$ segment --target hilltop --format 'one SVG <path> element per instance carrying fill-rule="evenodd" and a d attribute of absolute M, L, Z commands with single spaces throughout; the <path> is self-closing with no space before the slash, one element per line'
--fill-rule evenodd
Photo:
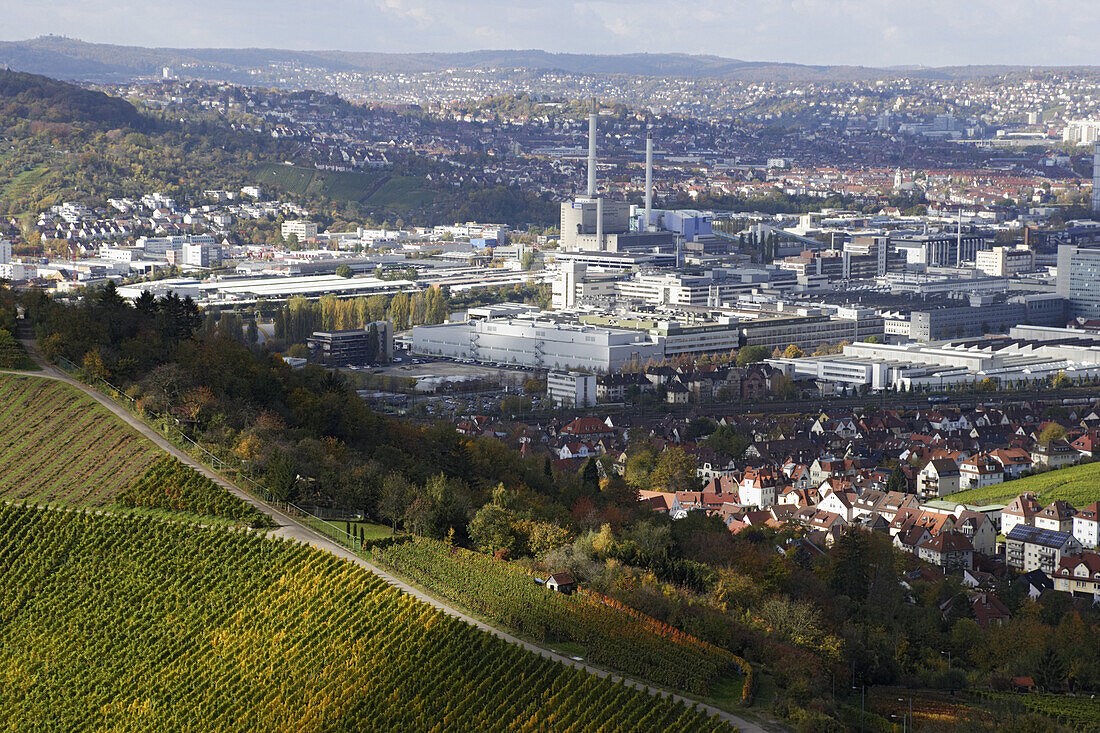
<path fill-rule="evenodd" d="M 126 127 L 141 129 L 149 127 L 151 123 L 135 107 L 125 100 L 35 74 L 0 69 L 0 127 L 23 121 L 86 125 L 103 129 Z"/>
<path fill-rule="evenodd" d="M 248 83 L 250 69 L 279 63 L 306 66 L 330 73 L 347 72 L 378 73 L 399 72 L 412 73 L 459 69 L 522 69 L 583 74 L 726 79 L 731 81 L 836 82 L 904 77 L 930 79 L 978 78 L 1028 72 L 1033 66 L 980 66 L 880 68 L 844 65 L 808 65 L 791 63 L 750 61 L 715 56 L 676 53 L 596 54 L 553 53 L 537 49 L 483 50 L 455 53 L 398 53 L 352 52 L 336 50 L 302 51 L 280 49 L 154 48 L 91 43 L 57 36 L 44 36 L 38 38 L 0 43 L 0 65 L 71 79 L 98 80 L 122 80 L 159 75 L 162 68 L 188 66 L 189 75 L 204 79 Z"/>

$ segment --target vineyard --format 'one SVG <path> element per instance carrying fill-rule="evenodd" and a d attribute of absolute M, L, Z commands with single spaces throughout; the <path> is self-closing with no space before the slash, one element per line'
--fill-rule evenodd
<path fill-rule="evenodd" d="M 958 492 L 944 497 L 945 501 L 974 504 L 1006 504 L 1025 491 L 1035 493 L 1039 501 L 1045 505 L 1059 499 L 1067 501 L 1079 508 L 1100 499 L 1100 491 L 1097 486 L 1100 475 L 1100 463 L 1090 463 L 1085 465 L 1071 466 L 989 486 Z"/>
<path fill-rule="evenodd" d="M 163 522 L 145 517 L 120 517 L 0 505 L 0 559 L 6 571 L 0 589 L 0 617 L 5 641 L 0 647 L 0 727 L 7 729 L 193 731 L 445 730 L 698 731 L 730 729 L 699 711 L 552 662 L 477 630 L 403 594 L 357 566 L 301 544 L 267 538 L 252 532 Z"/>
<path fill-rule="evenodd" d="M 71 505 L 103 505 L 140 478 L 161 453 L 157 448 L 91 398 L 60 382 L 37 377 L 0 374 L 0 486 L 0 499 L 44 503 L 61 503 Z"/>
<path fill-rule="evenodd" d="M 1069 697 L 1061 695 L 996 693 L 985 693 L 987 698 L 1017 706 L 1054 718 L 1073 730 L 1080 731 L 1096 731 L 1100 726 L 1100 701 L 1083 696 L 1079 697 Z"/>
<path fill-rule="evenodd" d="M 156 461 L 139 480 L 119 493 L 116 500 L 125 507 L 152 507 L 175 511 L 184 511 L 202 515 L 218 516 L 249 523 L 252 527 L 267 527 L 272 525 L 270 517 L 228 492 L 205 476 L 185 465 L 175 458 L 166 455 Z"/>
<path fill-rule="evenodd" d="M 520 568 L 490 557 L 419 537 L 414 541 L 373 549 L 373 559 L 440 596 L 545 644 L 576 644 L 584 649 L 585 660 L 664 685 L 698 694 L 706 694 L 715 680 L 737 674 L 742 661 L 727 652 L 595 594 L 581 593 L 570 596 L 548 591 Z"/>

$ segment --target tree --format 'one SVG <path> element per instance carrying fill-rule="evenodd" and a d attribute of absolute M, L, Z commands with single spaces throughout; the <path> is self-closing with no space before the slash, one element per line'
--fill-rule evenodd
<path fill-rule="evenodd" d="M 1036 683 L 1040 688 L 1047 692 L 1060 690 L 1064 684 L 1067 674 L 1066 664 L 1053 646 L 1048 646 L 1037 662 L 1033 676 Z"/>
<path fill-rule="evenodd" d="M 795 344 L 790 344 L 782 353 L 782 358 L 795 359 L 800 358 L 804 356 L 804 352 Z"/>
<path fill-rule="evenodd" d="M 849 528 L 842 533 L 837 543 L 837 558 L 832 581 L 832 585 L 835 591 L 847 596 L 857 603 L 862 603 L 866 598 L 869 585 L 868 550 L 868 542 L 862 530 Z"/>
<path fill-rule="evenodd" d="M 404 477 L 396 473 L 390 473 L 383 482 L 379 505 L 379 512 L 380 516 L 391 521 L 391 528 L 395 533 L 398 520 L 405 516 L 413 497 L 413 487 Z"/>
<path fill-rule="evenodd" d="M 470 538 L 481 551 L 493 554 L 500 552 L 512 552 L 515 548 L 517 537 L 514 527 L 514 519 L 511 513 L 495 503 L 489 503 L 481 507 L 470 522 L 469 527 Z"/>
<path fill-rule="evenodd" d="M 769 357 L 771 353 L 767 347 L 762 345 L 754 345 L 741 348 L 738 352 L 736 362 L 737 366 L 742 367 L 761 362 Z"/>
<path fill-rule="evenodd" d="M 1042 430 L 1038 437 L 1038 442 L 1042 445 L 1046 445 L 1052 442 L 1058 442 L 1064 440 L 1067 434 L 1066 430 L 1062 425 L 1055 423 L 1051 423 Z"/>
<path fill-rule="evenodd" d="M 343 264 L 338 267 L 336 271 L 336 275 L 345 278 L 353 278 L 354 272 L 350 266 L 346 264 Z"/>
<path fill-rule="evenodd" d="M 276 500 L 283 501 L 293 501 L 297 494 L 298 477 L 296 468 L 292 459 L 288 454 L 280 450 L 276 450 L 268 461 L 264 477 L 267 487 Z"/>
<path fill-rule="evenodd" d="M 656 464 L 649 477 L 650 489 L 658 491 L 673 492 L 694 490 L 698 488 L 698 480 L 696 476 L 696 464 L 695 459 L 678 446 L 674 445 L 663 450 L 657 458 Z"/>
<path fill-rule="evenodd" d="M 908 493 L 908 481 L 906 476 L 900 465 L 894 467 L 887 482 L 886 488 L 888 492 Z"/>
<path fill-rule="evenodd" d="M 706 440 L 705 444 L 714 451 L 731 458 L 740 458 L 750 443 L 749 439 L 739 433 L 730 425 L 719 426 Z"/>
<path fill-rule="evenodd" d="M 1055 389 L 1065 389 L 1071 386 L 1071 381 L 1064 371 L 1060 371 L 1051 379 L 1051 386 Z"/>

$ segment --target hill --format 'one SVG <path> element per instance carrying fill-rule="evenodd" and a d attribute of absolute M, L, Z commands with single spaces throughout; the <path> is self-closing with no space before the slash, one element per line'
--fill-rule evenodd
<path fill-rule="evenodd" d="M 1100 500 L 1100 462 L 1068 467 L 986 487 L 964 491 L 946 496 L 943 500 L 977 505 L 1006 503 L 1025 492 L 1034 492 L 1039 501 L 1044 504 L 1057 500 L 1064 500 L 1079 508 Z"/>
<path fill-rule="evenodd" d="M 268 526 L 265 516 L 198 473 L 171 458 L 96 401 L 63 382 L 40 377 L 0 374 L 0 492 L 0 500 L 15 502 L 113 510 L 137 507 L 198 515 L 206 522 L 217 518 Z"/>
<path fill-rule="evenodd" d="M 149 126 L 149 122 L 130 104 L 124 100 L 38 75 L 0 69 L 0 126 L 7 126 L 23 120 L 39 123 L 56 123 L 89 125 L 103 129 L 126 127 L 141 129 Z"/>
<path fill-rule="evenodd" d="M 6 564 L 0 599 L 6 642 L 0 646 L 0 663 L 10 683 L 0 686 L 0 723 L 6 728 L 133 730 L 273 731 L 432 730 L 718 731 L 729 727 L 685 706 L 583 673 L 517 648 L 410 598 L 357 566 L 301 544 L 267 539 L 252 533 L 165 523 L 148 519 L 0 506 L 0 552 Z"/>
<path fill-rule="evenodd" d="M 70 79 L 115 80 L 158 75 L 162 66 L 186 66 L 193 77 L 241 83 L 256 81 L 249 69 L 287 64 L 318 69 L 329 73 L 350 72 L 376 73 L 399 72 L 413 73 L 458 69 L 524 69 L 585 74 L 621 74 L 633 76 L 711 78 L 742 81 L 836 82 L 903 77 L 933 79 L 992 77 L 1005 74 L 1029 72 L 1030 66 L 978 66 L 883 68 L 837 65 L 808 65 L 788 63 L 747 61 L 708 55 L 639 53 L 614 55 L 552 53 L 540 50 L 484 50 L 456 53 L 390 53 L 264 49 L 178 49 L 96 44 L 55 36 L 46 36 L 32 39 L 0 43 L 0 62 L 13 68 Z M 1051 67 L 1047 71 L 1064 71 L 1068 69 Z"/>

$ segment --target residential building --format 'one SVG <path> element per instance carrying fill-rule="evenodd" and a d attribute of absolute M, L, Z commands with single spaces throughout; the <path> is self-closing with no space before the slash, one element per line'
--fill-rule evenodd
<path fill-rule="evenodd" d="M 959 491 L 960 487 L 960 469 L 953 459 L 944 458 L 931 460 L 921 471 L 918 475 L 918 495 L 924 498 L 935 498 Z"/>
<path fill-rule="evenodd" d="M 1032 492 L 1024 492 L 1009 503 L 1001 512 L 1001 532 L 1005 535 L 1009 534 L 1016 525 L 1034 526 L 1034 518 L 1043 509 Z"/>
<path fill-rule="evenodd" d="M 996 460 L 980 455 L 964 460 L 959 464 L 960 490 L 964 490 L 980 488 L 1004 482 L 1004 472 L 1002 466 Z"/>
<path fill-rule="evenodd" d="M 1041 529 L 1072 534 L 1073 524 L 1073 519 L 1078 511 L 1064 500 L 1056 500 L 1036 514 L 1034 520 L 1034 527 Z"/>
<path fill-rule="evenodd" d="M 747 468 L 743 476 L 739 489 L 739 496 L 742 504 L 764 508 L 769 507 L 776 503 L 779 482 L 775 471 L 770 468 Z"/>
<path fill-rule="evenodd" d="M 1057 570 L 1052 574 L 1052 579 L 1055 590 L 1095 599 L 1100 599 L 1100 555 L 1094 552 L 1083 552 L 1064 556 L 1058 562 Z"/>
<path fill-rule="evenodd" d="M 1072 533 L 1085 548 L 1097 548 L 1100 544 L 1100 505 L 1100 500 L 1082 508 L 1073 518 L 1073 526 Z"/>
<path fill-rule="evenodd" d="M 974 549 L 970 541 L 965 535 L 954 532 L 942 532 L 937 535 L 925 540 L 917 545 L 917 554 L 920 559 L 942 568 L 947 572 L 971 569 L 973 565 L 973 553 Z"/>
<path fill-rule="evenodd" d="M 1017 524 L 1006 536 L 1006 562 L 1008 566 L 1025 572 L 1039 570 L 1049 575 L 1053 575 L 1063 556 L 1082 551 L 1081 543 L 1068 533 L 1051 531 Z"/>

